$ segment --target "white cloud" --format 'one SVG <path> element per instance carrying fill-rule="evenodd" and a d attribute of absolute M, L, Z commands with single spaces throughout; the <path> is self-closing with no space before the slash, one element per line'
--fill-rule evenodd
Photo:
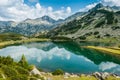
<path fill-rule="evenodd" d="M 87 5 L 86 7 L 79 10 L 81 12 L 85 12 L 89 10 L 90 9 L 91 9 L 97 5 L 95 4 L 102 3 L 103 5 L 110 6 L 120 6 L 120 0 L 101 0 L 99 1 L 97 2 L 99 3 L 95 3 Z"/>
<path fill-rule="evenodd" d="M 90 4 L 79 10 L 81 12 L 85 12 L 91 9 L 97 5 L 99 3 L 101 3 L 106 6 L 120 6 L 120 0 L 98 0 L 98 2 L 96 3 Z"/>
<path fill-rule="evenodd" d="M 39 4 L 41 3 L 36 3 L 36 5 L 34 6 L 29 6 L 23 2 L 25 1 L 23 0 L 0 0 L 0 20 L 8 20 L 19 21 L 23 20 L 27 18 L 32 18 L 32 19 L 44 16 L 45 15 L 47 15 L 55 19 L 64 18 L 65 18 L 71 14 L 71 8 L 69 7 L 62 9 L 62 8 L 58 10 L 55 11 L 51 6 L 47 7 L 44 7 Z M 38 0 L 29 0 L 32 1 L 36 2 Z"/>
<path fill-rule="evenodd" d="M 24 46 L 12 46 L 10 47 L 5 48 L 1 49 L 0 50 L 0 55 L 3 56 L 8 56 L 9 55 L 13 58 L 18 61 L 22 55 L 23 53 L 29 61 L 30 60 L 32 59 L 37 61 L 38 62 L 39 62 L 44 59 L 49 59 L 50 60 L 54 58 L 52 57 L 58 57 L 58 58 L 63 60 L 64 59 L 68 60 L 71 59 L 71 53 L 70 52 L 65 50 L 64 48 L 60 48 L 56 47 L 53 48 L 48 51 L 45 51 L 41 49 L 33 48 L 28 48 Z"/>
<path fill-rule="evenodd" d="M 12 6 L 15 1 L 15 0 L 0 0 L 0 7 L 4 6 L 4 7 L 8 6 Z M 18 2 L 22 1 L 23 0 L 18 0 L 20 1 L 17 0 Z"/>
<path fill-rule="evenodd" d="M 41 10 L 42 7 L 41 6 L 38 2 L 35 6 L 36 6 L 36 9 Z"/>
<path fill-rule="evenodd" d="M 89 10 L 90 9 L 91 9 L 96 6 L 97 3 L 92 3 L 94 4 L 90 4 L 86 6 L 86 7 L 79 10 L 81 12 L 85 12 Z"/>
<path fill-rule="evenodd" d="M 117 67 L 118 65 L 114 63 L 110 62 L 103 62 L 99 65 L 99 69 L 103 71 Z"/>
<path fill-rule="evenodd" d="M 50 6 L 49 8 L 48 6 L 48 11 L 52 12 L 53 10 L 54 9 Z"/>
<path fill-rule="evenodd" d="M 67 7 L 67 10 L 66 8 L 67 13 L 71 13 L 71 7 Z"/>
<path fill-rule="evenodd" d="M 114 6 L 120 6 L 120 0 L 102 0 L 101 2 L 105 5 Z"/>

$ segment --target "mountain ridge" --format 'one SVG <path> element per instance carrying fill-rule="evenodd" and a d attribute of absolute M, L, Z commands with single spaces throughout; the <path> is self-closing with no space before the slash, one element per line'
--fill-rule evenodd
<path fill-rule="evenodd" d="M 53 30 L 51 30 L 48 34 L 49 37 L 65 37 L 77 40 L 92 40 L 90 41 L 103 40 L 101 39 L 105 40 L 110 39 L 110 41 L 112 41 L 116 40 L 116 41 L 120 40 L 120 33 L 119 35 L 120 31 L 120 15 L 118 10 L 118 12 L 114 12 L 111 10 L 104 8 L 102 7 L 106 7 L 99 4 L 95 6 L 95 7 L 88 11 L 86 15 L 82 16 L 83 17 L 79 19 L 75 19 L 69 22 L 64 24 L 64 25 L 58 27 Z"/>
<path fill-rule="evenodd" d="M 109 7 L 111 6 L 104 6 L 104 5 L 100 3 L 95 6 L 95 7 L 91 9 L 87 12 L 78 12 L 70 16 L 63 20 L 64 19 L 56 20 L 55 20 L 50 17 L 46 15 L 39 18 L 33 19 L 28 18 L 25 20 L 20 22 L 8 21 L 0 21 L 0 33 L 9 32 L 13 32 L 21 34 L 28 36 L 30 36 L 36 34 L 41 35 L 42 32 L 47 33 L 50 35 L 52 32 L 54 35 L 55 30 L 57 29 L 61 30 L 59 29 L 63 26 L 67 26 L 62 28 L 65 29 L 69 29 L 67 30 L 71 29 L 70 31 L 66 31 L 64 32 L 69 32 L 74 33 L 77 29 L 82 28 L 79 26 L 89 26 L 84 24 L 87 22 L 95 22 L 93 21 L 97 19 L 97 18 L 101 16 L 102 17 L 103 15 L 104 19 L 103 21 L 101 20 L 102 18 L 98 20 L 99 24 L 98 25 L 106 23 L 106 20 L 111 21 L 113 20 L 108 19 L 106 18 L 110 18 L 107 16 L 110 16 L 112 17 L 113 14 L 113 17 L 117 18 L 117 15 L 119 15 L 120 7 L 115 6 Z M 117 19 L 113 22 L 119 22 L 119 19 Z M 91 24 L 93 24 L 93 23 L 89 23 L 92 26 Z M 94 24 L 95 27 L 95 25 L 96 23 L 94 23 Z M 112 25 L 114 24 L 109 24 Z M 60 31 L 56 32 L 57 33 Z M 93 16 L 90 16 L 91 15 Z M 85 19 L 86 18 L 88 19 Z M 82 20 L 83 19 L 85 20 Z"/>
<path fill-rule="evenodd" d="M 9 32 L 13 32 L 21 34 L 28 36 L 29 36 L 38 32 L 46 30 L 52 29 L 54 24 L 58 22 L 57 21 L 53 19 L 48 16 L 44 16 L 39 18 L 33 19 L 31 19 L 29 18 L 25 20 L 20 22 L 10 21 L 0 21 L 0 33 Z"/>

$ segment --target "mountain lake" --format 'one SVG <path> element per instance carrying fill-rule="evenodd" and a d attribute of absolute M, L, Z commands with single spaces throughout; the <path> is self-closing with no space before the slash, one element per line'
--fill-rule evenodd
<path fill-rule="evenodd" d="M 15 61 L 19 61 L 22 55 L 24 54 L 29 63 L 34 65 L 38 68 L 41 68 L 42 70 L 47 72 L 48 71 L 50 72 L 55 70 L 57 69 L 61 69 L 65 71 L 65 72 L 74 73 L 78 73 L 78 74 L 82 73 L 87 74 L 95 72 L 107 72 L 120 74 L 120 56 L 118 56 L 107 54 L 106 53 L 95 50 L 90 49 L 86 49 L 81 46 L 90 45 L 96 45 L 105 46 L 109 46 L 109 44 L 101 43 L 82 42 L 79 43 L 69 42 L 34 42 L 30 43 L 26 43 L 18 45 L 14 45 L 8 46 L 4 48 L 0 49 L 0 56 L 11 56 Z"/>

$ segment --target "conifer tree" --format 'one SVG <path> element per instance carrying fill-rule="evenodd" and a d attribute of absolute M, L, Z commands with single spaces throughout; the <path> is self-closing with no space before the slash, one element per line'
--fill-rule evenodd
<path fill-rule="evenodd" d="M 28 63 L 24 55 L 22 55 L 21 60 L 19 62 L 20 65 L 25 68 L 28 68 Z"/>

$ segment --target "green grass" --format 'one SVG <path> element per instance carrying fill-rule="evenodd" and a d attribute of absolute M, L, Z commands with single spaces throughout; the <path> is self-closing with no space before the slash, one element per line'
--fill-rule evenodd
<path fill-rule="evenodd" d="M 120 55 L 120 48 L 114 49 L 116 48 L 112 48 L 102 47 L 90 46 L 85 46 L 85 48 L 88 48 L 97 50 L 106 52 L 110 54 L 113 54 Z"/>
<path fill-rule="evenodd" d="M 5 41 L 15 40 L 13 41 L 17 40 L 21 40 L 21 39 L 26 37 L 24 36 L 19 34 L 13 33 L 4 33 L 0 34 L 0 42 Z"/>
<path fill-rule="evenodd" d="M 117 78 L 110 76 L 106 79 L 104 80 L 120 80 L 120 78 Z"/>
<path fill-rule="evenodd" d="M 25 62 L 22 57 L 20 61 L 22 60 L 22 62 L 21 63 L 17 62 L 14 62 L 12 58 L 8 57 L 0 57 L 0 80 L 4 80 L 3 77 L 4 75 L 5 79 L 6 80 L 29 80 L 29 78 L 33 77 L 37 79 L 41 79 L 41 77 L 39 74 L 38 76 L 34 75 L 30 75 L 29 71 L 30 73 L 29 69 L 30 70 L 29 68 L 31 67 L 28 67 L 32 65 L 25 66 L 27 65 L 23 64 L 24 62 L 25 64 Z M 8 63 L 11 58 L 12 61 L 9 63 Z M 20 65 L 22 64 L 24 65 L 24 67 Z M 7 61 L 7 65 L 6 63 Z"/>
<path fill-rule="evenodd" d="M 90 35 L 92 36 L 88 36 L 86 39 L 86 41 L 101 42 L 108 43 L 117 43 L 117 45 L 120 41 L 119 38 L 109 37 L 97 38 L 96 39 L 95 35 Z"/>
<path fill-rule="evenodd" d="M 62 75 L 58 75 L 60 76 L 46 76 L 52 80 L 97 80 L 95 77 L 91 76 L 87 77 L 89 76 L 85 76 L 79 77 L 81 76 L 74 77 L 70 77 L 66 78 Z"/>
<path fill-rule="evenodd" d="M 0 42 L 0 48 L 2 48 L 6 46 L 17 44 L 26 43 L 33 42 L 37 42 L 46 41 L 50 41 L 50 39 L 44 38 L 41 39 L 37 38 L 30 38 L 32 39 L 19 40 L 14 41 L 12 40 L 13 41 L 8 41 Z"/>

